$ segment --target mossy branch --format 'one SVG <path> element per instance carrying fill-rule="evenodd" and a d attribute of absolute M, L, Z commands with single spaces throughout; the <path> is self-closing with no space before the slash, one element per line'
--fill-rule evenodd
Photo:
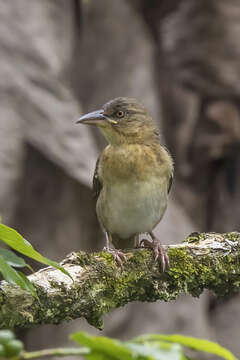
<path fill-rule="evenodd" d="M 28 276 L 36 287 L 40 301 L 38 301 L 27 292 L 15 285 L 9 284 L 4 281 L 0 282 L 0 328 L 30 327 L 36 324 L 57 324 L 61 322 L 81 317 L 86 318 L 89 323 L 98 328 L 102 328 L 102 316 L 110 310 L 124 305 L 132 301 L 143 301 L 154 302 L 158 300 L 168 301 L 175 299 L 184 292 L 197 297 L 206 289 L 212 290 L 218 296 L 228 295 L 240 290 L 240 233 L 234 232 L 225 234 L 209 233 L 193 233 L 181 244 L 167 246 L 171 264 L 167 272 L 162 273 L 160 264 L 154 261 L 151 250 L 139 249 L 126 252 L 127 261 L 122 269 L 116 266 L 110 254 L 104 252 L 88 254 L 81 252 L 70 254 L 62 263 L 74 279 L 73 281 L 58 270 L 48 267 Z"/>

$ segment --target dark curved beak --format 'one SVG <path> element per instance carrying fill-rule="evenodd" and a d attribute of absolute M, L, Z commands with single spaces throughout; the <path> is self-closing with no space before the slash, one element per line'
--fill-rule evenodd
<path fill-rule="evenodd" d="M 101 125 L 99 124 L 108 120 L 106 116 L 104 116 L 104 112 L 101 108 L 100 110 L 95 111 L 84 115 L 78 119 L 77 124 L 82 124 L 97 125 Z"/>

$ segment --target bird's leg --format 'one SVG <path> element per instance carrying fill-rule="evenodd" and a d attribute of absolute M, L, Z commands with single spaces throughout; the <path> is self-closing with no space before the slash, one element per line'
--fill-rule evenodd
<path fill-rule="evenodd" d="M 118 250 L 114 248 L 113 247 L 111 239 L 111 234 L 110 234 L 107 232 L 105 232 L 106 240 L 106 246 L 102 249 L 105 251 L 111 254 L 112 254 L 113 257 L 118 266 L 122 267 L 123 266 L 123 262 L 126 261 L 126 257 L 124 253 L 119 250 Z"/>
<path fill-rule="evenodd" d="M 105 249 L 110 249 L 110 241 L 109 236 L 107 232 L 105 232 L 106 242 L 106 247 L 103 249 L 107 248 Z"/>
<path fill-rule="evenodd" d="M 134 240 L 135 242 L 135 248 L 137 248 L 141 247 L 141 243 L 139 235 L 136 235 Z"/>
<path fill-rule="evenodd" d="M 153 241 L 151 241 L 147 239 L 142 239 L 140 243 L 142 247 L 150 248 L 152 249 L 154 253 L 155 259 L 156 261 L 160 256 L 162 267 L 162 271 L 164 272 L 170 265 L 169 257 L 168 256 L 161 243 L 159 239 L 158 240 L 152 232 L 150 232 L 149 235 L 151 236 L 152 240 Z"/>

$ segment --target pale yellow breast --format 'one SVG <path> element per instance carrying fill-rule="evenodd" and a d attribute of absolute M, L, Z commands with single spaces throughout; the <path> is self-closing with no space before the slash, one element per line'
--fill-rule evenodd
<path fill-rule="evenodd" d="M 105 149 L 101 157 L 99 168 L 99 174 L 103 187 L 97 202 L 97 212 L 99 220 L 103 227 L 112 234 L 116 234 L 121 238 L 128 238 L 135 234 L 151 231 L 161 219 L 166 209 L 169 181 L 172 171 L 172 164 L 171 159 L 166 150 L 159 146 L 153 147 L 133 144 L 131 145 L 116 147 L 110 146 Z"/>

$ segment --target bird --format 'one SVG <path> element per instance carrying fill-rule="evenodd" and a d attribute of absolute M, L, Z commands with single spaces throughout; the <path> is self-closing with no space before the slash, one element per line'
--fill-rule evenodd
<path fill-rule="evenodd" d="M 145 247 L 153 250 L 155 260 L 159 259 L 163 272 L 169 267 L 169 258 L 159 239 L 154 235 L 153 230 L 161 220 L 167 207 L 168 197 L 173 178 L 173 160 L 168 150 L 160 142 L 160 136 L 152 117 L 143 104 L 134 98 L 119 97 L 107 102 L 101 109 L 86 114 L 79 118 L 77 123 L 97 126 L 106 139 L 108 144 L 98 158 L 93 178 L 93 192 L 96 203 L 97 218 L 106 237 L 106 246 L 104 250 L 112 254 L 117 264 L 121 266 L 127 260 L 123 250 L 136 247 Z M 141 234 L 149 234 L 151 239 L 140 239 Z"/>

